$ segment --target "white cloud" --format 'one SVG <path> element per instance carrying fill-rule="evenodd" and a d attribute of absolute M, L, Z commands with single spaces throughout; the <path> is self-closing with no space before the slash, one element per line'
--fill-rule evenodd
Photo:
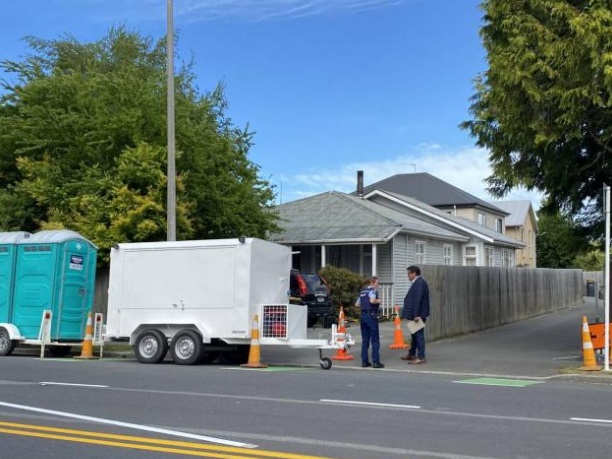
<path fill-rule="evenodd" d="M 183 22 L 200 22 L 228 18 L 255 22 L 259 21 L 282 20 L 327 14 L 354 13 L 397 5 L 413 0 L 174 0 L 174 15 Z M 110 15 L 134 16 L 149 20 L 159 20 L 165 18 L 166 10 L 166 0 L 123 0 Z M 108 15 L 110 9 L 106 0 L 90 0 L 92 6 L 104 7 Z"/>
<path fill-rule="evenodd" d="M 282 178 L 284 202 L 331 190 L 350 192 L 356 189 L 356 175 L 358 170 L 364 170 L 364 185 L 368 185 L 396 174 L 418 172 L 427 172 L 477 197 L 487 201 L 497 200 L 487 193 L 485 180 L 491 173 L 487 150 L 471 147 L 449 149 L 433 144 L 419 145 L 413 152 L 390 159 L 347 164 L 334 168 L 321 168 L 308 173 Z M 506 195 L 505 200 L 531 200 L 537 211 L 542 197 L 541 193 L 528 191 L 524 189 L 517 189 Z"/>

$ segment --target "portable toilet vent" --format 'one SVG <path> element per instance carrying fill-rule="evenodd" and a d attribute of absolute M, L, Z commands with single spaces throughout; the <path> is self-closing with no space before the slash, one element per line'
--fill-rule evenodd
<path fill-rule="evenodd" d="M 15 264 L 17 249 L 16 243 L 29 237 L 30 233 L 22 231 L 16 231 L 14 232 L 6 232 L 0 233 L 0 323 L 7 323 L 11 321 L 12 315 L 13 285 L 15 270 Z"/>
<path fill-rule="evenodd" d="M 16 245 L 17 249 L 14 282 L 14 295 L 10 322 L 14 324 L 26 339 L 38 338 L 43 310 L 52 310 L 51 340 L 66 341 L 82 340 L 88 312 L 92 309 L 95 283 L 97 247 L 78 233 L 68 230 L 50 230 L 37 232 L 26 239 L 19 240 Z"/>

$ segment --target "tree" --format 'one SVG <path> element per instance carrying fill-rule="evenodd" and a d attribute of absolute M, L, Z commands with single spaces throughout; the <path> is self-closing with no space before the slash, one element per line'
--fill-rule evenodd
<path fill-rule="evenodd" d="M 537 253 L 538 267 L 547 268 L 570 268 L 574 267 L 574 262 L 577 256 L 583 251 L 586 244 L 581 228 L 575 224 L 571 217 L 558 212 L 552 213 L 547 213 L 541 209 L 538 213 L 538 222 L 539 232 L 537 242 Z"/>
<path fill-rule="evenodd" d="M 588 250 L 577 255 L 574 261 L 573 266 L 574 268 L 581 269 L 585 271 L 603 271 L 605 264 L 605 253 L 599 248 L 595 246 L 591 246 Z"/>
<path fill-rule="evenodd" d="M 548 209 L 560 209 L 576 216 L 585 203 L 596 204 L 600 221 L 602 186 L 612 178 L 612 99 L 612 3 L 608 0 L 483 0 L 482 5 L 485 15 L 481 34 L 487 54 L 488 69 L 476 79 L 476 91 L 471 108 L 473 119 L 462 124 L 476 139 L 478 145 L 489 149 L 493 173 L 488 179 L 489 189 L 495 196 L 502 197 L 515 186 L 541 190 L 548 195 Z"/>
<path fill-rule="evenodd" d="M 0 106 L 0 230 L 31 230 L 67 227 L 77 230 L 104 249 L 117 242 L 159 240 L 166 236 L 166 61 L 165 44 L 120 27 L 111 29 L 105 37 L 93 43 L 81 43 L 69 35 L 56 40 L 26 39 L 31 52 L 23 61 L 1 61 L 0 67 L 12 77 L 4 83 Z M 264 237 L 270 231 L 277 231 L 277 216 L 273 211 L 274 189 L 267 181 L 259 178 L 259 167 L 247 159 L 253 136 L 248 127 L 236 127 L 226 113 L 228 106 L 222 85 L 203 95 L 197 89 L 191 63 L 183 63 L 176 75 L 177 207 L 177 234 L 179 239 L 247 236 Z"/>

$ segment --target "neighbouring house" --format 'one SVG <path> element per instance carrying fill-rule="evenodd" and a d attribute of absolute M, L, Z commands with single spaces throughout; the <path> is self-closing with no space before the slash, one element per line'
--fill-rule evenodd
<path fill-rule="evenodd" d="M 525 245 L 487 226 L 463 217 L 453 215 L 424 203 L 417 199 L 394 192 L 372 189 L 361 197 L 333 191 L 282 204 L 277 207 L 281 220 L 282 233 L 270 235 L 271 240 L 291 247 L 294 252 L 293 265 L 304 272 L 317 272 L 322 266 L 331 265 L 348 268 L 363 275 L 377 275 L 380 279 L 387 305 L 400 304 L 409 285 L 405 267 L 415 264 L 511 267 L 515 265 L 514 254 L 516 249 L 521 248 Z"/>
<path fill-rule="evenodd" d="M 504 219 L 508 216 L 508 212 L 493 203 L 489 203 L 448 183 L 428 173 L 406 173 L 397 174 L 362 188 L 364 195 L 375 189 L 389 191 L 410 197 L 455 216 L 462 217 L 494 230 L 499 233 L 504 233 Z M 360 193 L 359 189 L 351 194 L 356 196 Z M 362 181 L 359 175 L 361 170 L 358 174 L 358 182 Z"/>
<path fill-rule="evenodd" d="M 537 268 L 537 246 L 536 248 L 538 229 L 537 218 L 530 200 L 515 200 L 513 201 L 499 201 L 491 202 L 491 204 L 502 209 L 509 214 L 505 220 L 505 234 L 516 239 L 525 244 L 525 247 L 516 251 L 516 266 Z"/>

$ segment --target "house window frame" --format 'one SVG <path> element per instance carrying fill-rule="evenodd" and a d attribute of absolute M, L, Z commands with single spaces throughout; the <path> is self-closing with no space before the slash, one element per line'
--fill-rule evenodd
<path fill-rule="evenodd" d="M 513 253 L 513 251 L 509 249 L 502 249 L 502 267 L 510 268 L 514 266 Z"/>
<path fill-rule="evenodd" d="M 463 245 L 463 266 L 478 266 L 478 245 L 474 244 Z M 470 249 L 473 248 L 474 250 L 474 255 L 468 255 L 467 253 L 469 248 Z M 474 260 L 475 263 L 472 265 L 468 264 L 467 262 L 468 258 L 470 260 Z"/>
<path fill-rule="evenodd" d="M 502 234 L 503 234 L 503 222 L 502 218 L 496 218 L 496 231 Z"/>
<path fill-rule="evenodd" d="M 418 265 L 422 265 L 426 263 L 426 241 L 420 240 L 415 240 L 415 263 Z M 419 251 L 419 247 L 422 247 L 422 252 Z"/>
<path fill-rule="evenodd" d="M 481 212 L 478 212 L 477 215 L 477 221 L 479 225 L 486 227 L 487 221 L 486 214 Z"/>
<path fill-rule="evenodd" d="M 495 265 L 495 248 L 491 246 L 485 246 L 484 249 L 484 256 L 485 266 L 490 267 L 494 267 Z"/>
<path fill-rule="evenodd" d="M 443 247 L 443 251 L 444 265 L 453 265 L 453 256 L 454 248 L 452 244 L 444 244 Z"/>

